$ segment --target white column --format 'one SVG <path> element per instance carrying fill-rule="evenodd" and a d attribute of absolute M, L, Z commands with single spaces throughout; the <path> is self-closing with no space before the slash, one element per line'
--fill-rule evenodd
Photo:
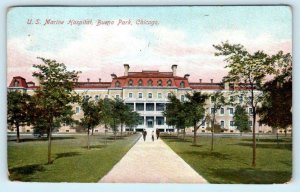
<path fill-rule="evenodd" d="M 146 111 L 146 102 L 144 102 L 144 111 Z"/>
<path fill-rule="evenodd" d="M 147 124 L 146 120 L 146 116 L 144 116 L 144 127 L 145 129 Z"/>
<path fill-rule="evenodd" d="M 154 121 L 153 124 L 154 122 L 153 127 L 154 129 L 156 126 L 156 116 L 154 116 Z"/>
<path fill-rule="evenodd" d="M 164 132 L 166 132 L 166 125 L 167 127 L 166 121 L 166 117 L 164 117 Z"/>
<path fill-rule="evenodd" d="M 136 111 L 136 102 L 132 103 L 134 104 L 134 111 Z"/>

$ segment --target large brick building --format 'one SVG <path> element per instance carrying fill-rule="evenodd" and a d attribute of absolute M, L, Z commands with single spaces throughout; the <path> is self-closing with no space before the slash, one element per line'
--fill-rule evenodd
<path fill-rule="evenodd" d="M 102 82 L 100 78 L 98 82 L 91 82 L 88 78 L 86 82 L 78 82 L 75 91 L 84 96 L 88 96 L 96 100 L 107 98 L 120 98 L 135 111 L 137 111 L 140 115 L 139 125 L 134 130 L 151 129 L 161 129 L 161 131 L 174 131 L 173 127 L 169 127 L 166 123 L 166 119 L 162 114 L 162 113 L 168 100 L 168 94 L 174 94 L 182 101 L 186 99 L 185 96 L 186 92 L 198 91 L 209 94 L 219 91 L 223 92 L 225 97 L 228 99 L 233 95 L 237 95 L 237 102 L 245 105 L 247 94 L 247 90 L 238 90 L 235 84 L 223 83 L 214 83 L 212 78 L 210 82 L 203 82 L 200 78 L 198 82 L 189 82 L 189 73 L 181 77 L 177 75 L 177 65 L 172 65 L 170 72 L 149 71 L 133 72 L 129 71 L 130 67 L 128 64 L 124 64 L 124 75 L 119 77 L 114 74 L 111 74 L 112 80 L 111 82 Z M 222 106 L 216 113 L 216 123 L 226 130 L 225 132 L 237 132 L 233 119 L 235 108 L 234 106 Z M 37 87 L 33 82 L 28 82 L 23 78 L 18 76 L 13 78 L 9 86 L 9 89 L 21 89 L 32 95 Z M 75 114 L 74 119 L 80 119 L 83 114 L 79 105 L 74 105 Z M 267 132 L 271 131 L 271 128 L 260 125 L 256 122 L 258 132 Z M 58 132 L 75 132 L 74 128 L 67 126 L 63 126 Z M 209 98 L 206 103 L 206 113 L 210 113 L 213 110 L 211 101 Z M 210 126 L 207 122 L 200 127 L 200 132 L 207 132 L 206 128 Z M 251 120 L 252 110 L 249 106 L 247 109 L 249 116 L 249 124 L 253 123 Z M 30 132 L 33 130 L 29 127 L 23 127 L 21 131 L 26 132 Z M 94 130 L 98 133 L 104 129 L 100 126 Z M 259 90 L 254 92 L 258 94 Z"/>

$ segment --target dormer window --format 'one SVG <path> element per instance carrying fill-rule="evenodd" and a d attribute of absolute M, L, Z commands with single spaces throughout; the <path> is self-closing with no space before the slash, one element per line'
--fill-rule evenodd
<path fill-rule="evenodd" d="M 130 79 L 128 82 L 128 86 L 133 86 L 133 80 Z"/>
<path fill-rule="evenodd" d="M 120 82 L 118 80 L 115 84 L 115 87 L 120 87 Z"/>
<path fill-rule="evenodd" d="M 153 86 L 153 82 L 150 78 L 150 80 L 148 80 L 147 85 L 149 86 Z"/>
<path fill-rule="evenodd" d="M 157 86 L 162 86 L 162 80 L 158 80 L 157 82 Z"/>
<path fill-rule="evenodd" d="M 185 86 L 185 84 L 183 80 L 180 84 L 180 88 L 184 88 Z"/>
<path fill-rule="evenodd" d="M 15 87 L 19 87 L 19 82 L 16 80 L 15 79 L 14 86 Z"/>
<path fill-rule="evenodd" d="M 172 86 L 172 81 L 170 80 L 167 81 L 167 86 Z"/>
<path fill-rule="evenodd" d="M 143 81 L 140 79 L 138 82 L 138 86 L 143 86 Z"/>

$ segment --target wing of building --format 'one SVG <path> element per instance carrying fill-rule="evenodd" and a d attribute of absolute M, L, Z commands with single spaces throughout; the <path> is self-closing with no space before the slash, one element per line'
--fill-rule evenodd
<path fill-rule="evenodd" d="M 100 78 L 98 82 L 92 82 L 88 79 L 84 82 L 78 82 L 75 91 L 84 96 L 89 96 L 96 100 L 107 98 L 120 98 L 135 111 L 137 111 L 140 115 L 140 123 L 135 129 L 136 131 L 140 131 L 144 129 L 154 129 L 158 128 L 162 131 L 174 131 L 173 127 L 169 127 L 166 123 L 166 119 L 162 114 L 162 113 L 168 100 L 168 94 L 174 94 L 182 101 L 186 100 L 185 95 L 187 92 L 198 91 L 205 93 L 213 93 L 217 91 L 223 92 L 225 97 L 230 97 L 233 93 L 239 95 L 238 102 L 242 103 L 245 102 L 245 97 L 247 97 L 247 84 L 243 90 L 240 90 L 233 84 L 218 82 L 213 82 L 212 78 L 210 82 L 203 82 L 200 78 L 198 82 L 189 82 L 189 73 L 183 76 L 177 76 L 177 65 L 172 65 L 170 72 L 151 71 L 129 72 L 130 67 L 128 64 L 124 64 L 124 75 L 119 77 L 115 74 L 111 74 L 112 79 L 111 82 L 102 82 Z M 224 130 L 224 132 L 238 132 L 234 126 L 233 117 L 235 110 L 233 106 L 222 106 L 216 113 L 216 123 L 220 125 Z M 8 89 L 13 90 L 17 89 L 27 91 L 27 93 L 32 94 L 37 87 L 33 82 L 27 82 L 22 76 L 17 76 L 12 79 Z M 73 118 L 80 119 L 83 115 L 79 105 L 74 105 L 75 114 Z M 270 132 L 271 128 L 257 124 L 257 132 Z M 68 126 L 63 126 L 58 132 L 74 132 L 76 130 Z M 206 104 L 207 113 L 209 113 L 213 110 L 211 101 L 209 99 Z M 205 128 L 209 127 L 209 123 L 204 123 L 200 128 L 200 132 L 210 132 Z M 33 130 L 29 127 L 25 127 L 21 131 L 26 132 L 30 132 Z M 102 127 L 97 127 L 94 132 L 104 131 Z M 252 112 L 250 106 L 247 109 L 250 117 Z M 249 124 L 252 124 L 251 118 L 249 118 Z M 243 92 L 243 94 L 238 94 Z"/>

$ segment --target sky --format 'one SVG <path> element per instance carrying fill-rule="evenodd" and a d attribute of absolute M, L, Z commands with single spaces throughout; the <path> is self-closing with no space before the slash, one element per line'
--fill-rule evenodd
<path fill-rule="evenodd" d="M 122 76 L 124 72 L 123 64 L 130 64 L 130 71 L 157 70 L 164 72 L 171 71 L 171 65 L 178 64 L 177 75 L 190 74 L 190 81 L 197 82 L 201 79 L 205 82 L 209 82 L 211 78 L 216 82 L 220 81 L 227 74 L 226 63 L 223 57 L 217 57 L 213 54 L 217 51 L 212 46 L 225 41 L 242 44 L 251 52 L 262 50 L 269 54 L 274 54 L 281 50 L 285 52 L 292 52 L 292 13 L 290 7 L 286 6 L 184 6 L 156 7 L 18 7 L 10 8 L 7 13 L 7 85 L 14 76 L 22 76 L 28 81 L 35 81 L 31 73 L 37 70 L 31 66 L 42 62 L 36 57 L 42 57 L 55 60 L 66 65 L 67 69 L 81 71 L 79 80 L 84 82 L 88 78 L 92 81 L 96 81 L 100 78 L 104 81 L 111 81 L 110 74 L 114 73 L 118 76 Z M 93 22 L 92 24 L 70 25 L 69 20 L 79 22 L 85 20 Z M 62 24 L 44 24 L 49 20 L 65 22 Z M 109 21 L 114 23 L 110 25 L 97 25 L 99 20 L 105 22 Z M 118 25 L 119 21 L 130 21 L 130 24 Z M 136 23 L 141 20 L 148 24 Z"/>

